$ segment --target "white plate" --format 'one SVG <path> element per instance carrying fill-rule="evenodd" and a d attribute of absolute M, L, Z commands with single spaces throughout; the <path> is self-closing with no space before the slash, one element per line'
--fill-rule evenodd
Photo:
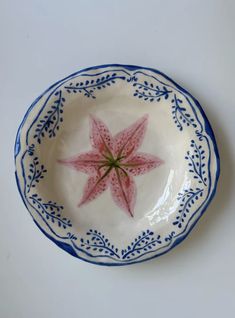
<path fill-rule="evenodd" d="M 186 91 L 162 73 L 152 69 L 134 66 L 120 65 L 105 65 L 82 70 L 56 83 L 47 90 L 31 105 L 22 122 L 18 131 L 15 147 L 16 175 L 17 184 L 23 200 L 35 222 L 45 235 L 70 254 L 86 261 L 103 265 L 126 265 L 147 260 L 160 255 L 170 250 L 185 238 L 205 210 L 214 195 L 219 175 L 219 156 L 214 136 L 208 121 L 198 102 Z"/>

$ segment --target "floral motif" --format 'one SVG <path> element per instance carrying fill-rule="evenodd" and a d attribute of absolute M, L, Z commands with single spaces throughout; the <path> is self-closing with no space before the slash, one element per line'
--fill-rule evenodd
<path fill-rule="evenodd" d="M 147 126 L 148 118 L 146 114 L 129 127 L 113 136 L 106 125 L 98 118 L 94 116 L 90 116 L 90 139 L 92 146 L 92 150 L 90 151 L 65 160 L 58 160 L 59 163 L 66 165 L 89 175 L 87 182 L 84 188 L 83 195 L 79 205 L 80 206 L 95 199 L 109 187 L 111 191 L 112 197 L 116 205 L 133 217 L 136 198 L 136 186 L 133 177 L 144 174 L 157 167 L 164 162 L 156 156 L 144 153 L 137 153 L 137 149 L 139 148 L 143 141 Z"/>

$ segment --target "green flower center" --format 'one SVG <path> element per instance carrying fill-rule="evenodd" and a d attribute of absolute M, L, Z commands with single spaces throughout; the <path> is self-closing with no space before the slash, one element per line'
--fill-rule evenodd
<path fill-rule="evenodd" d="M 111 157 L 107 157 L 108 162 L 107 165 L 113 168 L 120 168 L 121 162 L 121 160 L 125 157 L 121 157 L 113 158 L 113 156 Z"/>

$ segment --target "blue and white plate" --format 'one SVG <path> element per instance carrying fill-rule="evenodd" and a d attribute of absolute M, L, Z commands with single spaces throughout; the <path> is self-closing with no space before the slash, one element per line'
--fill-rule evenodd
<path fill-rule="evenodd" d="M 16 139 L 15 148 L 16 180 L 23 201 L 34 221 L 43 233 L 60 247 L 75 257 L 99 265 L 126 265 L 148 260 L 166 253 L 178 244 L 187 236 L 203 213 L 214 196 L 219 175 L 219 157 L 215 139 L 209 123 L 200 105 L 188 92 L 162 73 L 153 69 L 135 66 L 113 64 L 93 67 L 79 71 L 54 84 L 35 100 L 27 112 L 19 128 Z"/>

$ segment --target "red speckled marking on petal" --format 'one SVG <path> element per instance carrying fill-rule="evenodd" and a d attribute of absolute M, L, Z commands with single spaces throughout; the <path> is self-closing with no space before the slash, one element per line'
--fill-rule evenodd
<path fill-rule="evenodd" d="M 95 199 L 106 190 L 109 184 L 110 175 L 109 171 L 110 172 L 109 168 L 106 167 L 105 170 L 103 167 L 103 172 L 99 174 L 93 175 L 89 177 L 83 191 L 83 195 L 81 200 L 78 206 L 80 206 L 91 201 Z"/>
<path fill-rule="evenodd" d="M 115 136 L 114 135 L 115 154 L 118 156 L 122 156 L 126 158 L 134 154 L 138 148 L 139 148 L 143 141 L 147 126 L 148 120 L 148 115 L 145 115 L 129 127 L 120 132 Z"/>
<path fill-rule="evenodd" d="M 109 156 L 112 152 L 113 146 L 113 138 L 107 126 L 98 118 L 92 115 L 90 115 L 90 138 L 92 146 L 96 149 L 101 153 L 109 154 Z"/>
<path fill-rule="evenodd" d="M 68 159 L 62 160 L 58 160 L 58 163 L 60 163 L 75 169 L 75 170 L 83 172 L 87 174 L 91 174 L 96 172 L 99 167 L 103 165 L 105 161 L 103 157 L 98 151 L 94 150 L 89 152 L 78 155 Z"/>
<path fill-rule="evenodd" d="M 142 153 L 138 153 L 132 157 L 128 161 L 123 163 L 122 166 L 127 172 L 134 176 L 136 176 L 144 174 L 159 166 L 164 163 L 164 161 L 157 157 L 150 154 Z"/>

